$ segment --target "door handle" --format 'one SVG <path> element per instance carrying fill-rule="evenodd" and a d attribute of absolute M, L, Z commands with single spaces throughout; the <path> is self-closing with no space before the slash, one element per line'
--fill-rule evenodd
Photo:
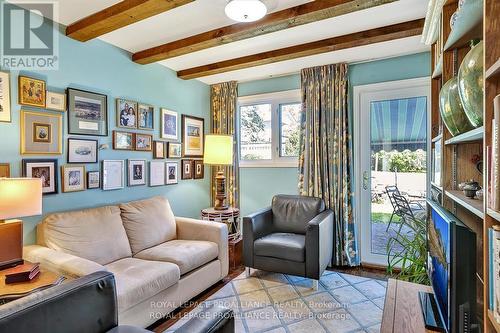
<path fill-rule="evenodd" d="M 369 175 L 368 171 L 364 171 L 363 174 L 363 189 L 366 190 L 368 189 L 369 183 Z"/>

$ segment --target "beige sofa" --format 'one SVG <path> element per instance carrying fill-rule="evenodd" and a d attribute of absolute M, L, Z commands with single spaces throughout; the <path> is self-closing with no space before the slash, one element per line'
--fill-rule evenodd
<path fill-rule="evenodd" d="M 155 197 L 150 199 L 117 205 L 77 211 L 49 214 L 37 227 L 37 245 L 25 246 L 24 251 L 24 259 L 41 263 L 50 269 L 61 272 L 67 276 L 78 277 L 98 271 L 109 271 L 114 274 L 116 281 L 119 317 L 119 323 L 146 327 L 159 319 L 225 277 L 228 272 L 228 258 L 227 229 L 225 224 L 209 222 L 186 218 L 174 217 L 168 201 L 162 197 Z"/>

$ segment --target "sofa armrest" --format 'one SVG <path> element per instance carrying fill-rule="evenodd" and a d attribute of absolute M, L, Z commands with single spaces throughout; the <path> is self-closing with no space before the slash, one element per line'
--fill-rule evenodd
<path fill-rule="evenodd" d="M 221 279 L 228 275 L 229 267 L 228 242 L 228 230 L 227 225 L 223 223 L 203 221 L 190 218 L 176 217 L 177 233 L 177 238 L 184 240 L 201 240 L 210 241 L 216 243 L 218 246 L 219 253 L 218 258 L 221 262 Z"/>
<path fill-rule="evenodd" d="M 273 216 L 272 209 L 269 207 L 243 218 L 243 249 L 244 265 L 248 267 L 253 267 L 254 251 L 254 241 L 270 233 L 271 233 L 273 225 Z"/>
<path fill-rule="evenodd" d="M 314 218 L 308 223 L 306 234 L 306 276 L 318 280 L 330 262 L 332 257 L 333 249 L 333 212 L 330 210 L 325 210 Z"/>
<path fill-rule="evenodd" d="M 76 278 L 100 271 L 107 271 L 107 268 L 95 262 L 69 254 L 38 245 L 31 245 L 23 247 L 23 258 L 31 262 L 38 262 L 49 270 L 70 277 Z"/>

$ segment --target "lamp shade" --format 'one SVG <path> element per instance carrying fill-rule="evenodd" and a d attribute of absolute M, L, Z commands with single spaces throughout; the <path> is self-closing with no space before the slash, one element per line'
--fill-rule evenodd
<path fill-rule="evenodd" d="M 42 183 L 41 179 L 35 178 L 0 178 L 0 221 L 2 220 L 29 216 L 40 215 L 42 214 Z"/>
<path fill-rule="evenodd" d="M 204 164 L 215 165 L 233 165 L 233 137 L 230 135 L 218 135 L 212 134 L 210 135 L 206 135 L 205 140 Z"/>

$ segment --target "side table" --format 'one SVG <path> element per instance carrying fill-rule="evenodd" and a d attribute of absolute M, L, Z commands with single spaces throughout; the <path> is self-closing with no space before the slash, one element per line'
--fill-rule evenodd
<path fill-rule="evenodd" d="M 61 284 L 66 279 L 65 277 L 45 269 L 41 266 L 40 273 L 33 280 L 26 282 L 21 282 L 10 284 L 5 284 L 5 276 L 9 271 L 9 269 L 0 271 L 0 305 L 29 295 L 36 292 Z"/>
<path fill-rule="evenodd" d="M 240 238 L 240 229 L 239 216 L 240 212 L 238 208 L 231 207 L 226 210 L 216 210 L 212 207 L 201 210 L 201 216 L 202 220 L 224 223 L 228 226 L 229 240 Z"/>
<path fill-rule="evenodd" d="M 238 239 L 229 240 L 228 244 L 229 250 L 229 270 L 232 271 L 243 265 L 242 264 L 243 242 L 241 237 L 236 238 Z"/>
<path fill-rule="evenodd" d="M 243 242 L 241 237 L 239 216 L 240 212 L 238 208 L 231 207 L 226 210 L 216 210 L 212 207 L 201 210 L 201 216 L 202 220 L 223 223 L 227 224 L 229 233 L 228 240 L 229 264 L 229 270 L 232 271 L 236 269 L 242 265 L 242 260 Z"/>

